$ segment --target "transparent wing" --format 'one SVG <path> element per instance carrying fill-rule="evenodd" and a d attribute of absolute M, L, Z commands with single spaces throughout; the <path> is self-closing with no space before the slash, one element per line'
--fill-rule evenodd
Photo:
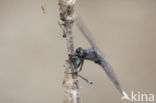
<path fill-rule="evenodd" d="M 93 48 L 97 48 L 94 38 L 93 38 L 91 33 L 88 29 L 80 18 L 79 16 L 76 21 L 77 26 L 84 36 L 88 41 Z"/>
<path fill-rule="evenodd" d="M 123 93 L 118 80 L 117 81 L 117 77 L 116 77 L 114 72 L 112 68 L 108 62 L 102 57 L 103 56 L 98 53 L 97 54 L 98 54 L 98 58 L 100 59 L 102 68 L 103 68 L 107 75 L 112 81 L 120 93 L 123 95 Z"/>
<path fill-rule="evenodd" d="M 111 67 L 103 57 L 102 53 L 100 51 L 97 47 L 95 41 L 92 36 L 92 35 L 89 31 L 88 29 L 80 18 L 78 18 L 77 21 L 77 26 L 82 33 L 88 41 L 90 44 L 95 50 L 99 59 L 101 60 L 101 65 L 104 70 L 105 71 L 107 75 L 111 80 L 114 84 L 120 93 L 123 95 L 123 93 L 121 89 L 120 85 L 115 75 L 115 73 L 114 73 L 112 68 Z"/>

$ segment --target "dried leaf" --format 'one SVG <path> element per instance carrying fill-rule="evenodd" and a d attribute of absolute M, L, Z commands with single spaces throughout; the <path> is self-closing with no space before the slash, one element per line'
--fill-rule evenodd
<path fill-rule="evenodd" d="M 46 7 L 48 2 L 48 0 L 43 0 L 41 6 L 42 11 L 45 15 L 46 11 Z"/>

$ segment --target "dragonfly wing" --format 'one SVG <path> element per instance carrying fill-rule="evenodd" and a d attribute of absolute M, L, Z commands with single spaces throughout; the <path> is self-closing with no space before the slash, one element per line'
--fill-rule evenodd
<path fill-rule="evenodd" d="M 115 75 L 115 73 L 114 73 L 112 68 L 111 67 L 103 57 L 102 51 L 101 53 L 100 51 L 97 47 L 95 41 L 92 36 L 91 31 L 90 33 L 88 29 L 80 18 L 81 17 L 78 17 L 77 22 L 77 26 L 84 36 L 88 41 L 90 44 L 94 49 L 97 53 L 98 58 L 101 60 L 101 65 L 104 70 L 105 71 L 107 75 L 111 80 L 114 84 L 120 93 L 123 94 L 119 83 Z"/>
<path fill-rule="evenodd" d="M 78 28 L 82 33 L 86 39 L 87 39 L 89 43 L 92 47 L 97 48 L 94 38 L 93 38 L 91 33 L 88 29 L 83 22 L 80 17 L 78 17 L 76 23 Z"/>
<path fill-rule="evenodd" d="M 123 95 L 123 92 L 120 86 L 120 84 L 111 66 L 103 57 L 98 51 L 97 53 L 99 60 L 100 58 L 102 68 L 103 68 L 107 75 L 114 84 L 118 91 Z"/>

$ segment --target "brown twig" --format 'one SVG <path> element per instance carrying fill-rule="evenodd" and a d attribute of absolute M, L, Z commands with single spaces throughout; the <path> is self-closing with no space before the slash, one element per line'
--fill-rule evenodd
<path fill-rule="evenodd" d="M 74 45 L 72 33 L 72 27 L 74 22 L 76 18 L 76 13 L 74 11 L 74 7 L 76 0 L 59 0 L 60 12 L 60 23 L 58 24 L 61 24 L 61 29 L 63 29 L 63 37 L 65 37 L 67 42 L 67 52 L 68 56 L 72 55 L 74 52 Z M 77 76 L 76 74 L 67 74 L 67 72 L 75 72 L 76 70 L 76 69 L 71 61 L 69 60 L 66 61 L 66 66 L 65 71 L 63 83 L 64 91 L 64 97 L 65 95 L 64 103 L 80 103 L 79 91 L 79 87 L 78 83 Z"/>

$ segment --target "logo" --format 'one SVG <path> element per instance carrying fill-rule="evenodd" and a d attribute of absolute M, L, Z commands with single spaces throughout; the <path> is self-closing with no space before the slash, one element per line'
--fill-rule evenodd
<path fill-rule="evenodd" d="M 131 95 L 129 97 L 126 93 L 126 92 L 123 91 L 123 98 L 122 96 L 121 101 L 126 100 L 134 102 L 138 102 L 136 101 L 141 102 L 145 102 L 143 103 L 148 102 L 154 102 L 154 94 L 151 93 L 151 94 L 144 93 L 131 91 Z"/>

